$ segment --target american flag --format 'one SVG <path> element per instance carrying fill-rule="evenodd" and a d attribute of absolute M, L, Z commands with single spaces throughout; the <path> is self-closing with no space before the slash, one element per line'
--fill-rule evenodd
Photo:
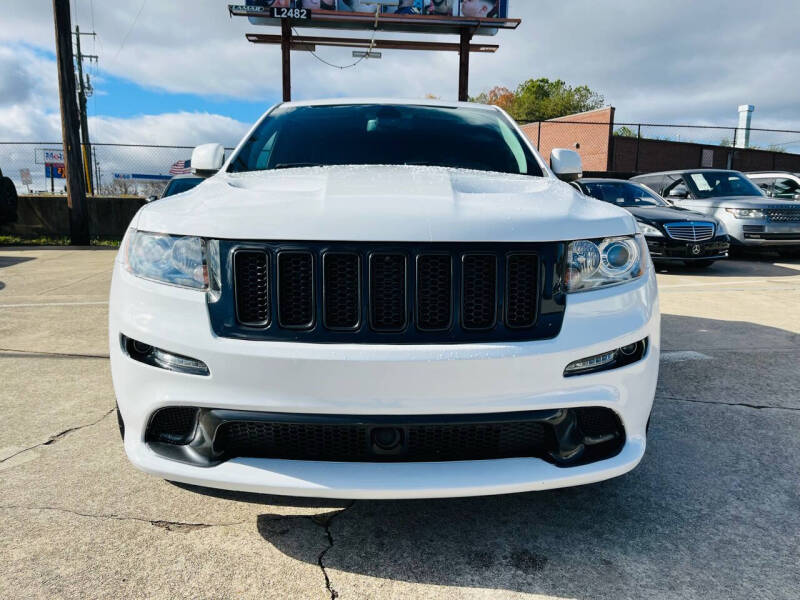
<path fill-rule="evenodd" d="M 188 174 L 191 173 L 191 160 L 178 160 L 173 164 L 169 170 L 169 174 L 174 175 Z"/>

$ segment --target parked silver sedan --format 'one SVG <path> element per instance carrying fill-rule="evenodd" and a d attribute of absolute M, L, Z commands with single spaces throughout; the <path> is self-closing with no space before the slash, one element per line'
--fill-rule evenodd
<path fill-rule="evenodd" d="M 696 169 L 646 174 L 631 179 L 647 186 L 677 206 L 712 216 L 723 222 L 729 234 L 732 247 L 769 247 L 786 256 L 800 255 L 800 207 L 796 201 L 767 198 L 757 186 L 741 172 L 729 170 Z"/>

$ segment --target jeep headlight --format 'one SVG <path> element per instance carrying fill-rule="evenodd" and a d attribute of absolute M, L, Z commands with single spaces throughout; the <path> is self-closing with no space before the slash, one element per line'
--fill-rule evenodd
<path fill-rule="evenodd" d="M 643 236 L 639 234 L 634 236 L 607 238 L 599 241 L 579 240 L 570 243 L 567 252 L 567 267 L 566 280 L 568 292 L 578 292 L 623 283 L 637 278 L 645 273 L 649 254 Z"/>
<path fill-rule="evenodd" d="M 740 219 L 757 219 L 765 217 L 763 210 L 759 209 L 741 208 L 726 208 L 725 210 L 729 213 L 734 215 L 735 218 Z"/>
<path fill-rule="evenodd" d="M 139 277 L 171 285 L 206 290 L 208 286 L 208 270 L 206 258 L 206 240 L 198 237 L 172 235 L 130 230 L 125 247 L 125 265 L 128 271 Z"/>

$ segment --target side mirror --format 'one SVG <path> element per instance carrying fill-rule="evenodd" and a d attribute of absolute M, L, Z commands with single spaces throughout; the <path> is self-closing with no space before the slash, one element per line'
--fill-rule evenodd
<path fill-rule="evenodd" d="M 557 177 L 563 181 L 569 182 L 580 178 L 583 174 L 582 167 L 582 162 L 579 154 L 572 150 L 561 148 L 557 148 L 552 150 L 550 158 L 550 165 L 552 170 Z"/>
<path fill-rule="evenodd" d="M 669 191 L 668 198 L 671 199 L 688 199 L 688 191 L 684 188 L 676 187 Z"/>
<path fill-rule="evenodd" d="M 154 195 L 149 195 L 146 200 L 148 203 L 153 201 L 158 200 L 158 196 Z"/>
<path fill-rule="evenodd" d="M 210 143 L 198 146 L 193 150 L 191 158 L 191 164 L 192 172 L 201 176 L 210 176 L 217 172 L 222 166 L 224 162 L 224 148 L 221 144 L 215 143 Z"/>

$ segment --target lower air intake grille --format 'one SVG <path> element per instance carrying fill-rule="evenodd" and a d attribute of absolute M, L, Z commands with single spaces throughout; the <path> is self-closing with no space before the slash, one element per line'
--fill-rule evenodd
<path fill-rule="evenodd" d="M 147 429 L 146 437 L 147 441 L 154 441 L 172 444 L 187 444 L 194 432 L 198 409 L 193 407 L 169 407 L 158 410 L 152 417 Z"/>
<path fill-rule="evenodd" d="M 162 409 L 154 415 L 148 428 L 147 439 L 150 448 L 163 456 L 202 466 L 213 466 L 232 459 L 247 458 L 368 463 L 482 460 L 530 457 L 543 459 L 562 468 L 608 458 L 619 452 L 625 442 L 625 431 L 619 418 L 611 409 L 603 407 L 564 408 L 506 413 L 450 415 L 341 415 L 274 413 L 225 409 L 176 407 Z"/>
<path fill-rule="evenodd" d="M 242 457 L 359 462 L 391 461 L 402 462 L 472 460 L 529 456 L 540 456 L 556 447 L 551 427 L 539 422 L 521 422 L 473 424 L 416 425 L 408 427 L 401 435 L 401 442 L 407 447 L 400 455 L 382 455 L 373 451 L 371 443 L 373 435 L 370 427 L 365 425 L 333 425 L 245 422 L 227 422 L 219 428 L 214 445 L 215 451 L 220 452 L 227 458 Z"/>

